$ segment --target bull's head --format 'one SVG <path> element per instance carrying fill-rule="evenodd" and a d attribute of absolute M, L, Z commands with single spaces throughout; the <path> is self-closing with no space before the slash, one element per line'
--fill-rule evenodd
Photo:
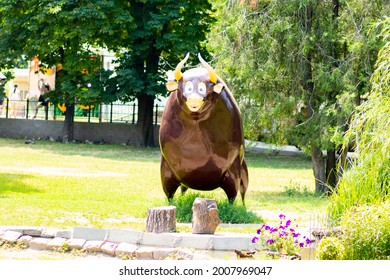
<path fill-rule="evenodd" d="M 207 96 L 212 92 L 221 93 L 223 87 L 223 83 L 217 83 L 218 78 L 215 72 L 211 66 L 198 54 L 199 60 L 205 68 L 195 68 L 188 70 L 183 74 L 181 71 L 182 68 L 188 59 L 190 53 L 187 53 L 186 57 L 178 64 L 174 72 L 174 76 L 177 82 L 171 81 L 167 83 L 167 88 L 170 92 L 178 90 L 182 93 L 185 99 L 185 102 L 188 108 L 192 112 L 198 112 L 203 105 Z"/>

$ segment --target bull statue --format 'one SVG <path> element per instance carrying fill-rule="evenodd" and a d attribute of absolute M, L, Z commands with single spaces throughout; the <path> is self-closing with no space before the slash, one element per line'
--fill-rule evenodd
<path fill-rule="evenodd" d="M 244 139 L 241 115 L 236 101 L 224 82 L 218 77 L 212 68 L 199 54 L 198 58 L 204 67 L 189 69 L 182 74 L 181 70 L 189 56 L 189 52 L 184 59 L 178 64 L 174 72 L 175 81 L 169 81 L 166 86 L 170 94 L 162 118 L 159 137 L 160 147 L 162 153 L 161 164 L 161 178 L 163 190 L 170 201 L 180 185 L 183 193 L 189 188 L 202 191 L 210 191 L 220 187 L 224 190 L 230 202 L 234 202 L 239 190 L 243 203 L 248 184 L 248 172 L 246 163 L 244 159 Z"/>

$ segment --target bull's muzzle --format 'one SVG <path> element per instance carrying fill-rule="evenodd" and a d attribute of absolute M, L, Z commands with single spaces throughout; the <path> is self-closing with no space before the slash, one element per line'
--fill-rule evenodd
<path fill-rule="evenodd" d="M 204 102 L 203 98 L 196 96 L 191 96 L 187 98 L 186 104 L 188 108 L 191 112 L 198 112 L 204 103 Z"/>

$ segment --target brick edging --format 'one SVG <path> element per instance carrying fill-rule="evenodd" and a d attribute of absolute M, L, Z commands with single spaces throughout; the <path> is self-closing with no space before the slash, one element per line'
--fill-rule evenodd
<path fill-rule="evenodd" d="M 107 240 L 107 235 L 104 240 L 89 240 L 85 238 L 78 238 L 77 235 L 82 235 L 82 232 L 78 232 L 76 227 L 75 231 L 65 230 L 59 230 L 30 227 L 14 227 L 4 228 L 0 228 L 0 246 L 5 243 L 13 245 L 20 244 L 27 248 L 35 250 L 50 250 L 63 252 L 73 250 L 82 250 L 91 253 L 102 253 L 117 258 L 128 259 L 126 258 L 160 260 L 169 258 L 184 259 L 190 260 L 195 259 L 205 259 L 206 257 L 201 255 L 195 254 L 189 251 L 179 248 L 140 246 L 128 242 L 114 241 Z M 101 231 L 98 229 L 88 229 L 91 231 L 95 230 L 95 234 Z M 74 236 L 76 232 L 76 237 Z"/>

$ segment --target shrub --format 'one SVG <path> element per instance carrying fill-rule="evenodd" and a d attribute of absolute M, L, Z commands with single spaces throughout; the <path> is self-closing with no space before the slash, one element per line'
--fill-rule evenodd
<path fill-rule="evenodd" d="M 322 260 L 342 260 L 344 255 L 344 247 L 341 240 L 339 238 L 335 237 L 326 237 L 321 240 L 317 246 L 316 251 L 316 255 L 317 259 Z"/>
<path fill-rule="evenodd" d="M 226 200 L 223 201 L 218 203 L 219 212 L 219 216 L 222 222 L 227 223 L 237 224 L 238 223 L 258 223 L 263 222 L 263 220 L 253 212 L 247 210 L 245 206 L 242 205 L 237 203 L 233 204 L 230 203 Z"/>
<path fill-rule="evenodd" d="M 192 206 L 194 201 L 199 195 L 198 193 L 190 194 L 185 193 L 187 194 L 181 195 L 179 195 L 174 198 L 171 203 L 172 205 L 176 206 L 176 218 L 178 222 L 191 222 L 192 218 Z"/>
<path fill-rule="evenodd" d="M 231 204 L 226 200 L 218 201 L 217 199 L 218 208 L 219 212 L 218 213 L 220 220 L 224 223 L 230 223 L 234 224 L 241 223 L 257 223 L 262 222 L 262 219 L 252 212 L 247 210 L 244 206 L 237 203 Z M 176 197 L 172 200 L 172 205 L 176 206 L 176 217 L 178 222 L 192 222 L 192 208 L 194 200 L 198 197 L 202 197 L 202 193 L 185 193 L 184 195 L 180 195 Z"/>
<path fill-rule="evenodd" d="M 381 203 L 383 204 L 371 205 L 365 205 L 354 208 L 344 214 L 341 219 L 341 226 L 343 230 L 342 240 L 345 248 L 345 259 L 358 260 L 382 260 L 390 258 L 390 203 Z"/>
<path fill-rule="evenodd" d="M 291 181 L 290 182 L 288 186 L 283 186 L 284 190 L 284 194 L 290 197 L 311 197 L 316 195 L 315 192 L 311 192 L 308 188 L 307 186 L 301 186 L 299 183 Z"/>

